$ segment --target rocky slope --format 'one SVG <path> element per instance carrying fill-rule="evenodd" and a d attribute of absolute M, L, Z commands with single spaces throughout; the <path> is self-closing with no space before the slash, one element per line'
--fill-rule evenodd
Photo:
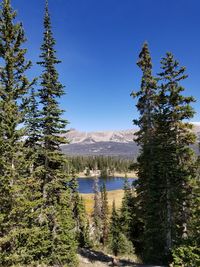
<path fill-rule="evenodd" d="M 69 140 L 69 144 L 62 146 L 63 152 L 68 155 L 93 155 L 116 156 L 132 158 L 138 153 L 138 148 L 136 144 L 133 140 L 135 131 L 131 130 L 119 131 L 92 132 L 82 132 L 72 129 L 66 134 L 66 138 Z"/>
<path fill-rule="evenodd" d="M 134 141 L 134 134 L 136 130 L 109 131 L 95 132 L 81 132 L 74 129 L 70 129 L 66 135 L 66 137 L 69 141 L 69 144 L 62 146 L 63 152 L 68 155 L 96 155 L 111 156 L 115 156 L 129 158 L 135 158 L 139 152 L 139 148 Z M 194 131 L 197 135 L 199 139 L 200 136 L 200 122 L 194 124 Z M 193 147 L 197 153 L 198 150 L 198 146 L 196 143 Z"/>
<path fill-rule="evenodd" d="M 133 130 L 112 131 L 90 132 L 81 132 L 74 129 L 71 129 L 66 135 L 67 139 L 71 142 L 69 143 L 72 144 L 83 143 L 88 144 L 100 142 L 112 142 L 129 143 L 133 141 L 133 135 L 135 131 Z"/>

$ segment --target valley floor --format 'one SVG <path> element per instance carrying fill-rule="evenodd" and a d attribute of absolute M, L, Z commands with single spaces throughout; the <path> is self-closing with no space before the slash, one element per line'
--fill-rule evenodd
<path fill-rule="evenodd" d="M 114 191 L 109 191 L 107 192 L 108 196 L 108 203 L 109 211 L 113 210 L 112 209 L 112 204 L 114 200 L 117 209 L 121 207 L 122 199 L 124 195 L 124 190 L 112 190 Z M 86 211 L 88 215 L 91 215 L 94 205 L 94 194 L 81 194 L 82 197 L 84 201 L 86 209 Z"/>

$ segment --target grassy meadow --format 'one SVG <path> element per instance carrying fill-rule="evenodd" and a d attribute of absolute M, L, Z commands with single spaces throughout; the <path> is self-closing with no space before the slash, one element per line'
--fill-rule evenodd
<path fill-rule="evenodd" d="M 122 200 L 124 193 L 124 191 L 122 190 L 115 190 L 111 191 L 108 191 L 108 201 L 109 211 L 113 210 L 112 209 L 112 204 L 114 200 L 117 209 L 121 207 Z M 90 194 L 92 193 L 88 194 L 81 194 L 82 197 L 84 201 L 86 209 L 87 214 L 90 216 L 92 213 L 93 208 L 94 204 L 94 194 Z"/>

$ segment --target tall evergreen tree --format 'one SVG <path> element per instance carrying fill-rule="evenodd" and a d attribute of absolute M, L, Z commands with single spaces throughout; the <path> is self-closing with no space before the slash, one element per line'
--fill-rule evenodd
<path fill-rule="evenodd" d="M 22 258 L 22 249 L 19 249 L 23 242 L 20 238 L 20 232 L 24 227 L 22 217 L 31 210 L 26 207 L 24 191 L 25 180 L 27 177 L 26 169 L 27 163 L 24 158 L 24 154 L 23 137 L 25 133 L 23 128 L 21 127 L 25 119 L 25 108 L 24 103 L 25 97 L 35 81 L 30 82 L 26 76 L 26 72 L 31 66 L 31 62 L 25 59 L 26 50 L 23 46 L 26 40 L 22 24 L 15 22 L 16 13 L 11 6 L 10 0 L 3 0 L 1 4 L 0 19 L 0 55 L 2 66 L 0 70 L 0 82 L 1 86 L 0 95 L 0 132 L 1 136 L 0 139 L 2 143 L 0 158 L 1 169 L 0 176 L 0 261 L 0 265 L 7 266 L 19 263 Z"/>
<path fill-rule="evenodd" d="M 156 196 L 152 197 L 156 192 L 154 187 L 155 183 L 155 163 L 153 159 L 154 153 L 154 123 L 153 119 L 154 113 L 155 98 L 157 87 L 157 83 L 155 79 L 152 74 L 152 65 L 151 58 L 147 43 L 145 43 L 139 55 L 139 59 L 137 64 L 141 69 L 143 74 L 142 77 L 141 87 L 139 91 L 135 93 L 132 93 L 132 96 L 139 98 L 136 106 L 139 112 L 139 119 L 132 121 L 139 127 L 139 131 L 136 134 L 136 141 L 140 148 L 140 154 L 137 160 L 137 164 L 138 180 L 136 187 L 137 191 L 137 206 L 141 208 L 139 208 L 140 213 L 139 215 L 144 226 L 143 242 L 144 252 L 146 255 L 151 253 L 150 250 L 153 250 L 153 247 L 156 243 L 159 247 L 159 244 L 155 242 L 155 232 L 157 228 L 157 223 L 158 218 L 152 217 L 158 215 L 157 210 L 157 201 Z M 152 227 L 155 228 L 153 231 Z M 154 225 L 155 227 L 151 226 Z"/>
<path fill-rule="evenodd" d="M 187 78 L 184 67 L 180 67 L 178 61 L 176 61 L 171 53 L 167 53 L 161 62 L 162 71 L 159 75 L 161 83 L 156 101 L 155 118 L 155 123 L 156 127 L 155 134 L 156 151 L 155 156 L 158 163 L 157 169 L 160 179 L 160 191 L 162 191 L 162 208 L 163 224 L 165 228 L 165 252 L 168 256 L 173 246 L 188 238 L 188 224 L 190 215 L 190 211 L 192 187 L 192 182 L 195 178 L 195 159 L 193 150 L 189 146 L 195 142 L 195 134 L 191 132 L 192 125 L 185 121 L 194 116 L 194 111 L 190 104 L 194 101 L 194 97 L 187 97 L 183 95 L 184 88 L 180 84 L 181 81 Z"/>
<path fill-rule="evenodd" d="M 48 7 L 48 0 L 46 3 L 44 21 L 44 34 L 43 43 L 41 47 L 41 61 L 37 63 L 42 67 L 43 71 L 41 77 L 41 87 L 39 91 L 40 102 L 42 106 L 40 122 L 41 134 L 40 143 L 41 141 L 42 147 L 40 154 L 40 165 L 41 169 L 40 174 L 40 178 L 42 182 L 41 187 L 43 198 L 43 205 L 42 203 L 40 218 L 42 218 L 42 223 L 47 226 L 44 231 L 44 236 L 49 240 L 43 239 L 44 243 L 39 244 L 46 249 L 48 240 L 48 254 L 41 254 L 41 259 L 46 257 L 48 260 L 48 264 L 65 264 L 68 266 L 76 266 L 76 258 L 75 225 L 73 220 L 72 207 L 70 200 L 70 192 L 69 187 L 67 190 L 67 181 L 69 180 L 64 171 L 64 165 L 66 165 L 66 157 L 61 153 L 60 145 L 66 143 L 66 139 L 62 135 L 65 131 L 67 121 L 61 118 L 63 111 L 59 107 L 58 98 L 62 97 L 64 93 L 63 86 L 58 80 L 59 76 L 55 66 L 60 62 L 56 57 L 56 52 L 54 48 L 55 44 L 55 40 L 53 36 L 50 17 Z"/>
<path fill-rule="evenodd" d="M 185 90 L 179 83 L 186 78 L 185 72 L 185 68 L 179 67 L 179 63 L 176 61 L 171 53 L 167 53 L 166 57 L 161 60 L 162 71 L 159 75 L 160 86 L 156 87 L 156 79 L 151 84 L 151 77 L 147 75 L 143 75 L 141 90 L 137 95 L 139 98 L 137 106 L 141 116 L 136 122 L 140 127 L 137 141 L 141 148 L 141 153 L 138 159 L 138 174 L 139 178 L 137 186 L 137 193 L 138 205 L 143 213 L 141 216 L 144 226 L 143 240 L 144 244 L 144 259 L 149 262 L 156 263 L 164 263 L 169 257 L 172 248 L 184 240 L 188 238 L 188 221 L 190 212 L 192 183 L 195 177 L 194 158 L 194 154 L 189 145 L 193 144 L 195 140 L 195 135 L 191 132 L 192 126 L 186 120 L 192 118 L 194 112 L 190 104 L 195 100 L 191 97 L 186 97 L 181 93 Z M 152 84 L 155 85 L 154 89 L 149 96 L 149 91 L 143 91 L 143 86 Z M 149 57 L 143 57 L 139 62 L 145 74 L 144 66 L 149 65 L 144 62 L 149 61 Z M 149 111 L 149 101 L 143 101 L 150 98 L 151 113 Z"/>

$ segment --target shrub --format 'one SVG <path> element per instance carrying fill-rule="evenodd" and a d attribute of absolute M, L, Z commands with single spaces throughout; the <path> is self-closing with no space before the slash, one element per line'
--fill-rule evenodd
<path fill-rule="evenodd" d="M 182 246 L 175 248 L 172 252 L 173 262 L 171 265 L 171 267 L 193 267 L 200 266 L 200 248 L 199 248 L 195 246 L 188 246 L 184 245 L 186 246 Z"/>

